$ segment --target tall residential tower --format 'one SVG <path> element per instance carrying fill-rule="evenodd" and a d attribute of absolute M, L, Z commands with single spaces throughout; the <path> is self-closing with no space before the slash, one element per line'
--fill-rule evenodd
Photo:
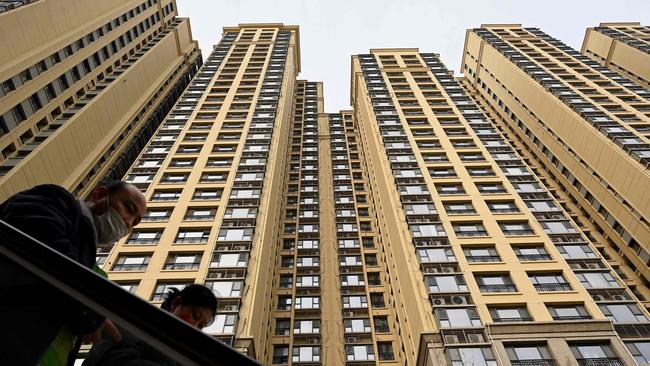
<path fill-rule="evenodd" d="M 0 13 L 0 94 L 0 200 L 36 184 L 57 183 L 83 197 L 103 178 L 121 178 L 202 63 L 197 43 L 192 38 L 188 19 L 177 17 L 175 0 L 109 0 L 97 2 L 72 0 L 68 1 L 36 1 Z"/>

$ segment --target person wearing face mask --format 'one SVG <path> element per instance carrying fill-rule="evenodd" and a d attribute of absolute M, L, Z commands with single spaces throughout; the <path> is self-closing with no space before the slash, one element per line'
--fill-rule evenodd
<path fill-rule="evenodd" d="M 106 336 L 99 342 L 94 344 L 81 366 L 181 366 L 177 363 L 158 351 L 145 342 L 131 335 L 127 332 L 122 331 L 123 338 L 118 341 Z M 192 284 L 180 290 L 171 287 L 162 304 L 161 308 L 196 328 L 201 329 L 211 324 L 214 320 L 217 308 L 217 300 L 213 292 L 205 286 L 197 284 Z"/>
<path fill-rule="evenodd" d="M 70 192 L 59 186 L 49 184 L 36 186 L 28 190 L 17 193 L 0 205 L 0 220 L 4 221 L 86 267 L 97 271 L 96 258 L 97 245 L 109 245 L 123 237 L 140 221 L 146 209 L 146 199 L 136 186 L 119 181 L 110 181 L 97 186 L 86 200 L 78 200 Z M 55 340 L 61 340 L 74 341 L 83 335 L 95 333 L 99 327 L 110 323 L 51 286 L 38 280 L 23 272 L 14 272 L 0 260 L 0 303 L 6 310 L 0 312 L 0 320 L 3 330 L 0 334 L 0 365 L 16 365 L 57 364 L 43 361 L 43 357 Z M 68 343 L 63 348 L 70 348 Z"/>

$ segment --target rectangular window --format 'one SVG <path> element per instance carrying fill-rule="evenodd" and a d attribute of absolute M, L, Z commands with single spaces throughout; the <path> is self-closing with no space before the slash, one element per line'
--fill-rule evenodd
<path fill-rule="evenodd" d="M 115 264 L 112 269 L 114 271 L 145 271 L 150 261 L 152 255 L 144 255 L 140 256 L 119 256 Z"/>
<path fill-rule="evenodd" d="M 566 280 L 561 273 L 545 273 L 541 274 L 528 274 L 529 278 L 538 292 L 543 292 L 564 291 L 568 291 L 572 290 L 571 286 Z"/>

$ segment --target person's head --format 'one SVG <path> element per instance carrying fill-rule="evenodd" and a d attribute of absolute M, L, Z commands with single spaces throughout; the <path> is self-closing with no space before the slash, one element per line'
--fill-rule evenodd
<path fill-rule="evenodd" d="M 86 201 L 92 213 L 97 231 L 99 244 L 111 243 L 125 236 L 133 227 L 139 223 L 146 210 L 146 199 L 140 190 L 133 185 L 120 181 L 108 181 L 100 184 L 92 191 Z"/>
<path fill-rule="evenodd" d="M 177 288 L 171 288 L 167 294 L 161 306 L 162 309 L 166 310 L 195 327 L 201 329 L 211 324 L 216 314 L 217 300 L 212 291 L 208 288 L 202 285 L 196 284 L 192 284 L 179 291 Z"/>

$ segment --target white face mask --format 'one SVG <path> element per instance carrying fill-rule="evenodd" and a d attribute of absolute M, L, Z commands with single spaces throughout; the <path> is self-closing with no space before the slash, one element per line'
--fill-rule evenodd
<path fill-rule="evenodd" d="M 111 244 L 120 239 L 128 234 L 129 230 L 123 219 L 115 209 L 110 206 L 109 199 L 107 195 L 107 211 L 101 215 L 93 215 L 94 224 L 97 232 L 98 240 L 98 244 Z"/>

